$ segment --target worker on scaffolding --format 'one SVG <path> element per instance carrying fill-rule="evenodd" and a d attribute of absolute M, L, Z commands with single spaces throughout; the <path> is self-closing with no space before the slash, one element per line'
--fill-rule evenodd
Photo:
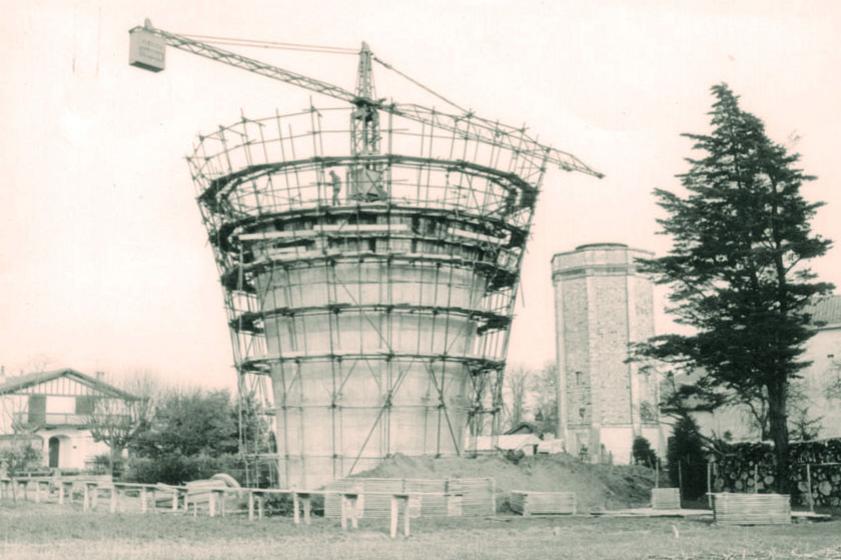
<path fill-rule="evenodd" d="M 332 203 L 335 207 L 339 205 L 339 199 L 341 188 L 341 180 L 340 178 L 333 169 L 330 169 L 329 174 L 331 179 L 332 189 Z"/>

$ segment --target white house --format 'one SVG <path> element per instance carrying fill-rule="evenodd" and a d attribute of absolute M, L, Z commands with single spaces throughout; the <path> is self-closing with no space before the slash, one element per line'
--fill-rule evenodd
<path fill-rule="evenodd" d="M 44 467 L 70 469 L 82 469 L 90 466 L 95 456 L 110 453 L 107 444 L 94 441 L 90 428 L 90 421 L 99 399 L 110 399 L 119 408 L 127 401 L 137 400 L 134 396 L 104 382 L 99 374 L 95 378 L 71 369 L 62 369 L 53 371 L 33 373 L 0 379 L 0 446 L 6 446 L 22 438 L 31 440 L 33 445 L 43 450 Z"/>
<path fill-rule="evenodd" d="M 808 419 L 819 421 L 818 439 L 841 437 L 841 294 L 817 298 L 809 310 L 815 330 L 813 336 L 806 342 L 801 359 L 810 364 L 800 372 L 800 379 L 792 383 L 802 399 L 801 403 L 790 402 L 789 411 L 790 424 L 797 419 L 796 407 L 805 408 Z M 697 413 L 693 414 L 704 434 L 721 437 L 728 432 L 735 441 L 756 441 L 761 438 L 750 411 L 744 406 L 736 405 L 722 408 L 711 413 Z M 692 379 L 682 378 L 679 382 L 688 382 Z"/>

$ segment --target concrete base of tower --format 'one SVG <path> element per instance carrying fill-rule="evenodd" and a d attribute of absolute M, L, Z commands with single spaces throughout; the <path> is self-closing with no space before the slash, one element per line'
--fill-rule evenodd
<path fill-rule="evenodd" d="M 633 443 L 636 436 L 633 425 L 612 425 L 608 426 L 570 428 L 567 446 L 568 452 L 590 462 L 600 463 L 629 464 L 633 462 Z M 647 425 L 642 427 L 640 435 L 647 439 L 658 456 L 663 457 L 666 451 L 662 428 L 658 425 Z"/>

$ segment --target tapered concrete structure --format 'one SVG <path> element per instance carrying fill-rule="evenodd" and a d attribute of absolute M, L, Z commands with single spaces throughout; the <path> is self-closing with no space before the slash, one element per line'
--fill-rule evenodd
<path fill-rule="evenodd" d="M 351 109 L 315 110 L 257 120 L 245 119 L 201 138 L 190 161 L 200 206 L 224 285 L 236 363 L 242 379 L 269 378 L 272 384 L 275 435 L 281 485 L 313 488 L 340 477 L 374 467 L 389 454 L 446 456 L 469 452 L 471 436 L 494 428 L 500 407 L 502 377 L 514 296 L 544 162 L 511 146 L 489 145 L 393 115 L 381 126 L 383 154 L 351 156 Z"/>

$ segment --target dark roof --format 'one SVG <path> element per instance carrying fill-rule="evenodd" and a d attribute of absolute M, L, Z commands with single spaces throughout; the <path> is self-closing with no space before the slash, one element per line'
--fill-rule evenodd
<path fill-rule="evenodd" d="M 521 422 L 504 433 L 504 435 L 539 434 L 540 432 L 536 424 L 524 421 Z"/>
<path fill-rule="evenodd" d="M 32 386 L 66 376 L 75 379 L 80 382 L 109 396 L 131 400 L 137 399 L 137 397 L 100 380 L 72 369 L 68 368 L 43 372 L 36 372 L 8 378 L 4 383 L 0 384 L 0 395 L 14 393 Z"/>
<path fill-rule="evenodd" d="M 819 327 L 831 325 L 837 325 L 841 324 L 841 295 L 832 295 L 819 298 L 810 306 L 809 311 L 812 316 L 812 323 Z"/>

